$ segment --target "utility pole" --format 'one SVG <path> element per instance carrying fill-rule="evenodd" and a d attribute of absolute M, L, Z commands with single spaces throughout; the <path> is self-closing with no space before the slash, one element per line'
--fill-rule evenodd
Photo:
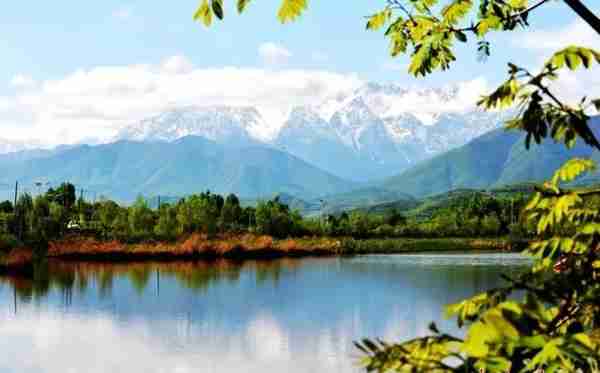
<path fill-rule="evenodd" d="M 160 211 L 161 203 L 161 197 L 162 196 L 158 195 L 158 208 L 157 206 L 158 211 Z"/>
<path fill-rule="evenodd" d="M 322 199 L 318 200 L 320 201 L 320 227 L 323 234 L 324 226 L 324 217 L 323 212 L 324 214 L 324 208 L 326 204 L 326 202 Z"/>
<path fill-rule="evenodd" d="M 16 284 L 13 284 L 13 293 L 14 309 L 14 313 L 16 317 L 18 311 L 17 310 L 17 297 Z"/>
<path fill-rule="evenodd" d="M 21 223 L 17 208 L 18 190 L 18 179 L 15 183 L 15 187 L 14 204 L 13 208 L 15 221 L 17 222 L 17 238 L 21 240 Z M 15 314 L 16 312 L 16 302 L 15 304 Z"/>
<path fill-rule="evenodd" d="M 514 197 L 511 197 L 511 224 L 514 224 L 515 217 L 514 214 Z"/>
<path fill-rule="evenodd" d="M 16 212 L 17 199 L 18 197 L 18 181 L 16 181 L 15 184 L 14 202 L 14 207 Z"/>
<path fill-rule="evenodd" d="M 160 271 L 158 267 L 156 269 L 156 283 L 157 295 L 159 298 L 160 294 Z"/>

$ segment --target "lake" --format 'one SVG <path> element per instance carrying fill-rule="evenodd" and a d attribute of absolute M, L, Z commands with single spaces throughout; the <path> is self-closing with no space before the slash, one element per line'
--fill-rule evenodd
<path fill-rule="evenodd" d="M 351 342 L 363 337 L 379 337 L 391 341 L 427 334 L 428 323 L 435 319 L 440 329 L 456 331 L 455 322 L 440 319 L 443 306 L 502 283 L 500 273 L 517 273 L 528 261 L 517 254 L 464 254 L 424 255 L 368 256 L 345 258 L 321 258 L 236 262 L 185 262 L 112 264 L 73 262 L 52 262 L 35 270 L 34 279 L 5 277 L 0 279 L 0 372 L 54 372 L 58 373 L 81 372 L 224 372 L 360 372 L 357 360 L 360 356 Z"/>

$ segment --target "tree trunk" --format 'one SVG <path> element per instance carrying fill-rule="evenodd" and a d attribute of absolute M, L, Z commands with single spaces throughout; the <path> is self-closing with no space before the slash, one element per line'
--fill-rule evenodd
<path fill-rule="evenodd" d="M 579 0 L 564 0 L 567 5 L 574 11 L 587 23 L 600 35 L 600 19 L 591 11 Z"/>

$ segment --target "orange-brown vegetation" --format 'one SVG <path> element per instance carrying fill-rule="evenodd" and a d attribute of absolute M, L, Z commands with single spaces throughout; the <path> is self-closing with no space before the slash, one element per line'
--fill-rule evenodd
<path fill-rule="evenodd" d="M 32 270 L 31 269 L 33 258 L 33 254 L 32 250 L 24 248 L 17 248 L 19 249 L 14 249 L 4 255 L 0 256 L 0 273 L 18 273 Z"/>
<path fill-rule="evenodd" d="M 340 240 L 325 238 L 310 238 L 275 240 L 269 236 L 249 234 L 230 235 L 221 235 L 214 238 L 210 238 L 202 234 L 193 234 L 176 242 L 148 242 L 133 244 L 128 244 L 117 241 L 101 241 L 91 237 L 73 236 L 49 243 L 48 257 L 72 257 L 108 259 L 190 257 L 203 257 L 214 258 L 225 257 L 248 258 L 298 256 L 325 255 L 335 255 L 340 253 L 342 245 Z"/>

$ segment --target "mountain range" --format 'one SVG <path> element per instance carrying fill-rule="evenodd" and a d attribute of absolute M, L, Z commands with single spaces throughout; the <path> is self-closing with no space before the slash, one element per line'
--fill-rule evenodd
<path fill-rule="evenodd" d="M 24 151 L 25 150 L 29 150 L 36 149 L 40 147 L 40 143 L 36 141 L 36 142 L 27 141 L 23 140 L 12 140 L 0 138 L 0 154 L 4 154 Z"/>
<path fill-rule="evenodd" d="M 402 200 L 410 204 L 415 199 L 459 188 L 487 188 L 526 181 L 539 181 L 549 177 L 560 164 L 572 155 L 599 158 L 598 153 L 580 144 L 569 152 L 549 141 L 525 151 L 522 133 L 498 129 L 508 113 L 478 111 L 463 103 L 470 102 L 468 88 L 456 86 L 442 89 L 406 89 L 394 84 L 368 84 L 357 90 L 331 98 L 317 105 L 293 108 L 277 132 L 270 136 L 265 135 L 266 122 L 258 109 L 250 107 L 198 106 L 173 109 L 124 127 L 109 141 L 100 145 L 69 145 L 48 149 L 21 150 L 0 155 L 0 198 L 9 198 L 16 179 L 26 188 L 69 181 L 86 190 L 123 201 L 130 201 L 139 195 L 176 197 L 207 190 L 219 193 L 233 192 L 246 199 L 268 198 L 278 193 L 310 211 L 335 211 Z M 600 119 L 594 118 L 591 125 L 600 128 Z M 593 182 L 597 175 L 581 182 Z"/>
<path fill-rule="evenodd" d="M 386 189 L 409 194 L 416 197 L 422 197 L 462 188 L 484 189 L 525 182 L 537 182 L 549 179 L 557 168 L 573 157 L 590 158 L 600 162 L 600 152 L 580 141 L 571 150 L 566 150 L 564 144 L 556 143 L 549 139 L 539 144 L 533 143 L 528 151 L 525 147 L 525 133 L 498 129 L 483 135 L 460 147 L 426 161 L 398 175 L 385 180 L 381 186 Z M 597 138 L 600 138 L 600 117 L 594 117 L 589 123 Z M 581 183 L 594 183 L 600 180 L 600 174 L 596 172 L 577 181 Z"/>
<path fill-rule="evenodd" d="M 483 112 L 465 104 L 468 87 L 452 86 L 442 89 L 406 89 L 394 84 L 380 84 L 370 83 L 354 91 L 328 99 L 318 105 L 294 107 L 288 114 L 287 118 L 273 136 L 265 135 L 264 129 L 270 126 L 257 109 L 252 107 L 200 106 L 176 108 L 122 128 L 112 140 L 147 141 L 173 141 L 189 135 L 201 136 L 224 146 L 237 148 L 256 145 L 274 148 L 284 151 L 332 174 L 351 181 L 362 182 L 385 178 L 396 174 L 423 160 L 461 145 L 478 136 L 501 125 L 506 114 Z"/>
<path fill-rule="evenodd" d="M 142 142 L 122 141 L 96 146 L 83 145 L 69 148 L 39 157 L 22 157 L 18 159 L 5 155 L 0 157 L 0 165 L 3 171 L 3 180 L 18 180 L 24 186 L 31 186 L 38 182 L 57 184 L 67 180 L 79 187 L 93 191 L 98 195 L 104 195 L 124 201 L 131 201 L 139 195 L 152 196 L 156 195 L 181 196 L 207 190 L 223 194 L 234 192 L 244 198 L 265 197 L 284 192 L 305 198 L 313 198 L 322 194 L 332 194 L 351 191 L 356 185 L 319 169 L 293 156 L 275 149 L 263 147 L 228 148 L 199 136 L 188 136 L 173 142 Z"/>

